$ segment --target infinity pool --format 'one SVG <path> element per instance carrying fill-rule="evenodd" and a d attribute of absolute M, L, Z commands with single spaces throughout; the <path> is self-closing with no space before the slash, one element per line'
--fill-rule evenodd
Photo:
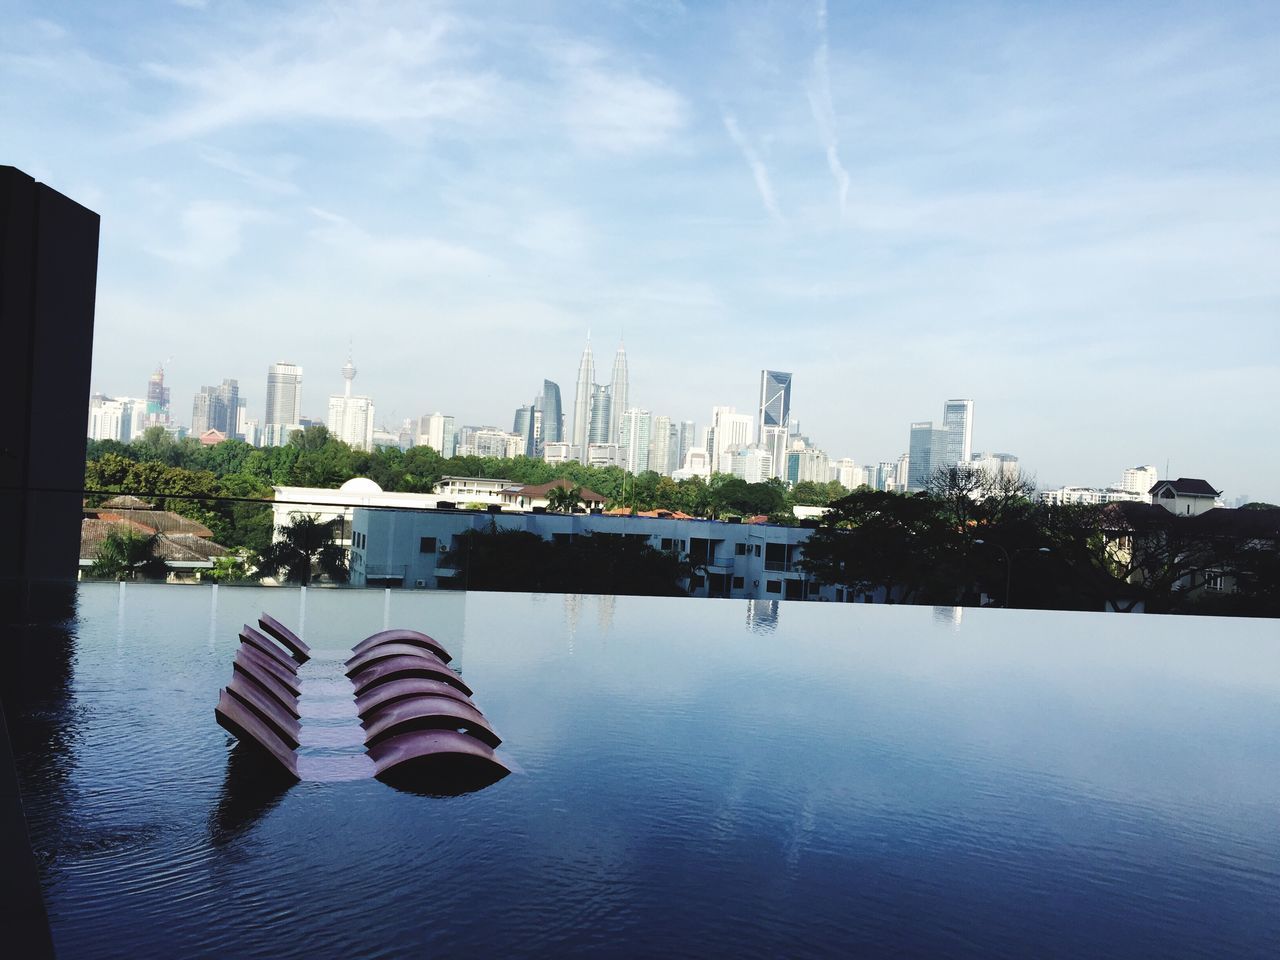
<path fill-rule="evenodd" d="M 54 666 L 34 660 L 11 733 L 59 957 L 739 956 L 1162 957 L 1273 957 L 1280 953 L 1280 627 L 1273 621 L 709 600 L 84 584 L 68 634 L 46 638 Z M 357 641 L 387 625 L 420 628 L 444 643 L 504 744 L 499 754 L 516 772 L 486 789 L 452 798 L 405 794 L 371 778 L 340 664 Z M 212 717 L 219 690 L 229 680 L 238 627 L 266 610 L 302 633 L 314 652 L 302 675 L 300 783 L 284 791 L 257 789 Z"/>

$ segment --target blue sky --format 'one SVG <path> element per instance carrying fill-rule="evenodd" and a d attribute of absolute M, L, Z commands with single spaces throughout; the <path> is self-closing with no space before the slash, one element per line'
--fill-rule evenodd
<path fill-rule="evenodd" d="M 505 424 L 548 376 L 569 396 L 586 330 L 591 329 L 602 380 L 624 330 L 635 403 L 704 425 L 713 403 L 750 410 L 762 366 L 794 372 L 793 406 L 807 434 L 832 454 L 871 463 L 906 451 L 909 421 L 939 417 L 946 397 L 975 399 L 975 447 L 1016 453 L 1043 483 L 1105 484 L 1140 462 L 1280 503 L 1280 334 L 1280 13 L 1272 3 L 1192 4 L 638 3 L 33 4 L 5 0 L 0 49 L 0 156 L 103 214 L 94 388 L 138 395 L 154 365 L 166 357 L 177 415 L 186 420 L 197 387 L 234 376 L 258 413 L 270 361 L 302 363 L 304 410 L 321 417 L 351 343 L 359 378 L 387 423 L 439 409 L 466 423 Z"/>

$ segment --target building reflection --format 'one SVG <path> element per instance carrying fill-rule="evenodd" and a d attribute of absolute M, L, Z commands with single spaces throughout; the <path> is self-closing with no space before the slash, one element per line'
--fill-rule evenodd
<path fill-rule="evenodd" d="M 779 601 L 773 600 L 748 599 L 747 603 L 746 622 L 747 628 L 753 632 L 760 633 L 771 633 L 777 628 L 779 613 Z"/>

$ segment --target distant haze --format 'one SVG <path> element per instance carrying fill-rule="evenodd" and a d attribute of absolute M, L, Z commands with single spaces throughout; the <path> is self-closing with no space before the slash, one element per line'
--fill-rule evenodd
<path fill-rule="evenodd" d="M 439 409 L 463 423 L 503 425 L 552 378 L 570 411 L 577 361 L 590 328 L 601 382 L 625 331 L 633 405 L 705 426 L 713 403 L 753 413 L 761 367 L 793 372 L 792 408 L 809 437 L 831 455 L 870 463 L 906 452 L 910 421 L 939 418 L 945 398 L 974 398 L 974 451 L 1011 451 L 1046 484 L 1107 485 L 1138 463 L 1206 479 L 1227 493 L 1280 502 L 1280 113 L 1280 26 L 1273 3 L 1183 4 L 622 3 L 372 4 L 118 3 L 63 6 L 14 0 L 0 32 L 0 162 L 15 165 L 103 214 L 93 388 L 114 395 L 143 396 L 148 374 L 165 357 L 176 417 L 187 423 L 196 389 L 232 376 L 260 418 L 268 364 L 284 359 L 304 366 L 303 412 L 322 418 L 351 346 L 358 392 L 374 396 L 380 425 Z"/>

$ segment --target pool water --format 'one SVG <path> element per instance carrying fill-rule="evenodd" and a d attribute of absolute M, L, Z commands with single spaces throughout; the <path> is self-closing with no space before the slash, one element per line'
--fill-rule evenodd
<path fill-rule="evenodd" d="M 1280 646 L 1277 622 L 991 610 L 684 599 L 84 584 L 63 644 L 64 670 L 36 667 L 12 726 L 26 808 L 59 957 L 637 956 L 1266 957 L 1280 955 Z M 357 641 L 387 625 L 419 628 L 442 642 L 504 743 L 499 754 L 516 772 L 483 790 L 445 798 L 404 793 L 373 779 L 341 664 Z M 265 610 L 299 632 L 313 649 L 302 676 L 300 784 L 265 789 L 212 716 L 219 688 L 229 681 L 239 626 Z"/>

